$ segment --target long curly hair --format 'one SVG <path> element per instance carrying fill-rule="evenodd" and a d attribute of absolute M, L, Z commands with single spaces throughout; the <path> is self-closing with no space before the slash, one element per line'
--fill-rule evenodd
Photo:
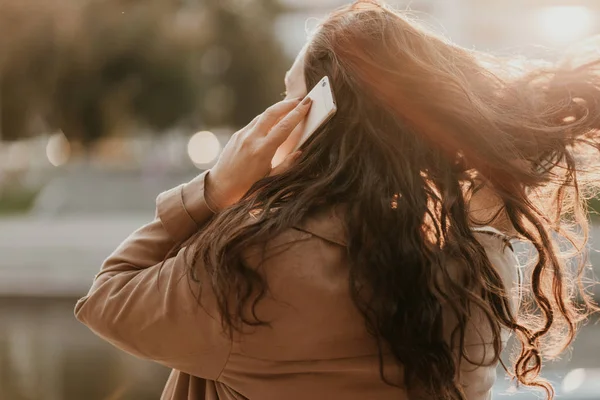
<path fill-rule="evenodd" d="M 466 399 L 458 378 L 461 360 L 468 358 L 464 340 L 474 308 L 482 314 L 492 334 L 493 357 L 476 365 L 492 365 L 500 361 L 503 329 L 514 331 L 521 346 L 514 361 L 513 374 L 521 384 L 542 387 L 551 399 L 554 393 L 551 385 L 539 377 L 543 357 L 559 353 L 571 343 L 579 324 L 595 306 L 583 287 L 584 264 L 583 250 L 587 239 L 585 197 L 593 191 L 590 183 L 598 171 L 600 143 L 600 60 L 580 58 L 593 52 L 584 50 L 557 64 L 496 57 L 461 48 L 421 28 L 407 17 L 376 2 L 362 1 L 336 10 L 316 30 L 307 49 L 304 68 L 307 87 L 311 87 L 327 74 L 337 97 L 338 113 L 305 144 L 299 163 L 285 173 L 258 181 L 238 203 L 220 213 L 191 240 L 195 261 L 201 260 L 217 298 L 224 325 L 231 332 L 245 324 L 264 324 L 253 311 L 269 290 L 260 273 L 244 261 L 243 253 L 249 246 L 263 243 L 299 222 L 317 208 L 345 204 L 344 223 L 348 235 L 349 285 L 352 298 L 364 317 L 370 333 L 391 352 L 404 371 L 402 382 L 392 382 L 380 371 L 385 382 L 407 388 L 414 398 Z M 511 308 L 511 295 L 472 232 L 473 225 L 491 225 L 530 243 L 536 251 L 527 275 L 529 307 Z M 485 219 L 474 219 L 473 207 L 478 197 L 493 210 Z M 443 332 L 443 315 L 449 311 L 457 322 L 449 343 Z M 564 257 L 565 240 L 571 245 L 571 260 Z M 197 262 L 189 267 L 192 278 L 198 280 Z"/>

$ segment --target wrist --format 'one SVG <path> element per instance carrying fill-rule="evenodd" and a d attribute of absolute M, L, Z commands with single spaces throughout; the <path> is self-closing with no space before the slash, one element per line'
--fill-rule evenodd
<path fill-rule="evenodd" d="M 204 180 L 204 199 L 209 209 L 215 214 L 222 210 L 223 208 L 218 200 L 219 197 L 217 191 L 215 183 L 213 180 L 214 176 L 210 174 L 210 170 L 206 172 Z"/>

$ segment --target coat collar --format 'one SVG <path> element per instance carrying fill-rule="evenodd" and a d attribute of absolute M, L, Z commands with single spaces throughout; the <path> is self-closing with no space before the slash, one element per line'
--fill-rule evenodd
<path fill-rule="evenodd" d="M 324 209 L 320 209 L 309 215 L 300 223 L 293 227 L 299 230 L 304 231 L 330 242 L 343 246 L 347 246 L 347 235 L 343 215 L 343 211 L 340 206 Z"/>

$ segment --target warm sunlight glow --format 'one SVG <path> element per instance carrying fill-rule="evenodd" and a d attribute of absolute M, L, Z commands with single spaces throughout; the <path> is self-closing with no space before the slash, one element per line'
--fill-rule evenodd
<path fill-rule="evenodd" d="M 219 140 L 212 132 L 206 131 L 199 131 L 190 138 L 188 145 L 188 155 L 194 164 L 208 164 L 214 161 L 219 155 L 221 148 Z"/>
<path fill-rule="evenodd" d="M 71 152 L 71 148 L 68 140 L 63 132 L 59 132 L 50 136 L 46 148 L 46 154 L 49 161 L 52 165 L 57 167 L 65 164 L 68 162 Z"/>
<path fill-rule="evenodd" d="M 541 30 L 545 37 L 556 43 L 567 43 L 580 38 L 588 34 L 592 26 L 593 20 L 591 11 L 587 8 L 582 6 L 556 6 L 545 8 L 539 11 L 538 22 Z"/>

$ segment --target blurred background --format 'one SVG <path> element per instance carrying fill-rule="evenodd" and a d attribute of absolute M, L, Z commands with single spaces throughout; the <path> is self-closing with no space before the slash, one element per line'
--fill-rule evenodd
<path fill-rule="evenodd" d="M 153 217 L 155 195 L 188 179 L 211 166 L 231 134 L 276 100 L 284 89 L 283 76 L 310 29 L 329 11 L 346 1 L 327 0 L 0 0 L 0 287 L 0 400 L 158 399 L 169 371 L 163 368 L 128 356 L 101 341 L 73 318 L 74 301 L 86 293 L 104 258 L 131 232 Z M 560 56 L 571 44 L 600 31 L 600 3 L 596 0 L 414 0 L 391 2 L 462 45 L 480 50 L 548 58 Z M 543 373 L 554 382 L 561 399 L 600 399 L 600 329 L 593 319 L 582 331 L 571 352 L 561 360 L 548 365 Z M 534 393 L 515 389 L 506 379 L 499 378 L 495 398 L 535 399 Z M 593 221 L 592 247 L 600 250 L 600 221 Z M 593 268 L 600 271 L 600 257 L 592 251 Z"/>

